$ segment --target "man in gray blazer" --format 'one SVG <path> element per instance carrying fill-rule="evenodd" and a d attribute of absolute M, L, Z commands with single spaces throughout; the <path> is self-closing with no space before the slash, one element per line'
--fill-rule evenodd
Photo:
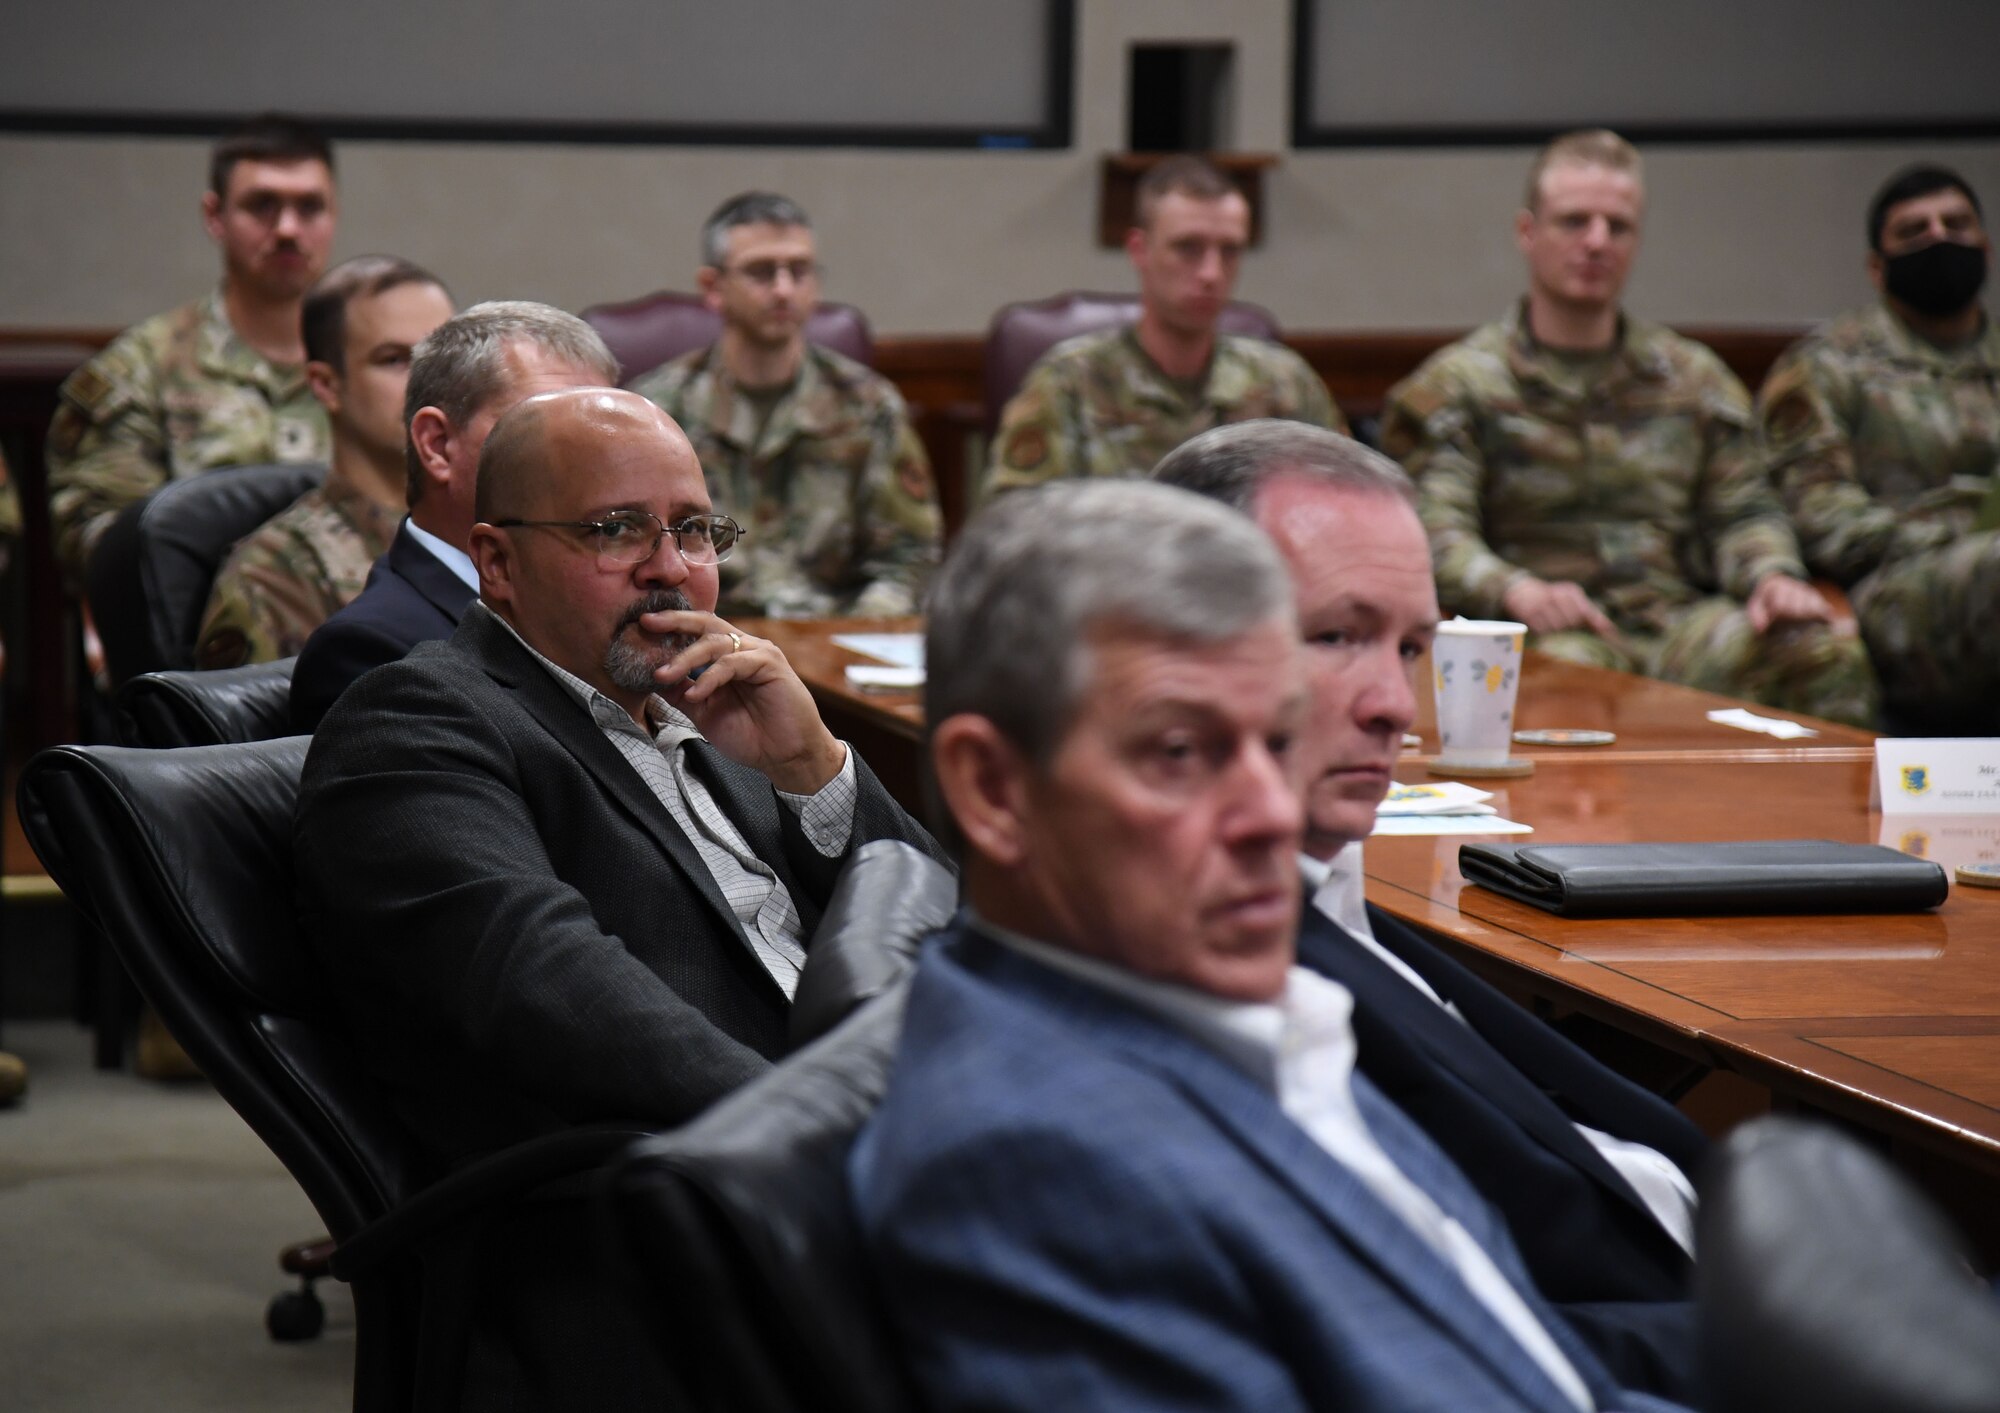
<path fill-rule="evenodd" d="M 1302 818 L 1294 747 L 1308 706 L 1292 593 L 1274 547 L 1252 524 L 1185 490 L 1101 479 L 1037 487 L 1003 498 L 968 526 L 931 591 L 925 702 L 934 777 L 964 844 L 966 911 L 918 962 L 888 1090 L 850 1158 L 851 1199 L 885 1299 L 930 1406 L 1005 1409 L 1503 1410 L 1566 1413 L 1669 1406 L 1624 1388 L 1536 1291 L 1503 1222 L 1441 1148 L 1356 1067 L 1351 990 L 1294 963 Z"/>
<path fill-rule="evenodd" d="M 700 466 L 680 429 L 645 399 L 608 389 L 571 389 L 525 400 L 499 421 L 482 452 L 472 544 L 482 595 L 453 635 L 359 681 L 324 719 L 307 761 L 295 829 L 303 930 L 349 1016 L 363 1059 L 441 1163 L 455 1163 L 565 1125 L 601 1120 L 683 1121 L 779 1055 L 804 949 L 844 858 L 863 842 L 890 837 L 934 847 L 852 751 L 831 735 L 781 652 L 716 617 L 717 568 L 740 532 L 709 501 Z"/>

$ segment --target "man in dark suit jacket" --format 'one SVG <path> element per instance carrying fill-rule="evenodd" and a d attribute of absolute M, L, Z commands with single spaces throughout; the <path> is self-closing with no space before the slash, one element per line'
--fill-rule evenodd
<path fill-rule="evenodd" d="M 850 848 L 879 837 L 928 840 L 822 721 L 776 646 L 743 636 L 714 616 L 716 561 L 729 547 L 686 439 L 663 413 L 633 395 L 590 389 L 530 399 L 502 420 L 482 464 L 481 523 L 472 533 L 484 592 L 448 642 L 426 644 L 356 684 L 327 715 L 307 761 L 297 815 L 297 868 L 305 934 L 355 1021 L 364 1058 L 441 1160 L 455 1162 L 557 1127 L 600 1119 L 684 1120 L 779 1055 L 803 946 Z M 618 509 L 636 526 L 592 520 Z"/>
<path fill-rule="evenodd" d="M 443 324 L 413 350 L 405 407 L 408 513 L 388 551 L 374 565 L 361 594 L 313 632 L 301 652 L 291 680 L 291 717 L 294 730 L 312 733 L 340 694 L 366 671 L 399 659 L 420 642 L 449 637 L 478 593 L 477 577 L 469 553 L 480 454 L 488 432 L 503 413 L 532 394 L 567 387 L 609 386 L 617 383 L 618 363 L 591 327 L 564 311 L 528 302 L 489 302 L 471 307 Z"/>
<path fill-rule="evenodd" d="M 338 700 L 313 738 L 296 813 L 295 862 L 303 937 L 325 973 L 358 1055 L 437 1166 L 456 1165 L 540 1134 L 597 1120 L 677 1124 L 766 1067 L 785 1047 L 787 1013 L 807 942 L 850 852 L 883 837 L 934 848 L 852 752 L 830 735 L 776 645 L 742 635 L 711 612 L 734 525 L 713 513 L 694 451 L 667 416 L 633 394 L 595 388 L 545 394 L 514 407 L 485 442 L 472 547 L 483 590 L 455 632 L 365 676 Z M 479 1234 L 466 1408 L 672 1407 L 650 1349 L 657 1338 L 596 1271 L 586 1203 L 541 1200 Z"/>
<path fill-rule="evenodd" d="M 1289 588 L 1274 550 L 1252 525 L 1182 491 L 1137 481 L 1070 481 L 1004 497 L 966 528 L 930 597 L 926 700 L 934 777 L 963 842 L 966 913 L 919 961 L 886 1094 L 851 1156 L 852 1201 L 883 1293 L 931 1406 L 993 1409 L 1556 1410 L 1663 1407 L 1624 1389 L 1534 1289 L 1501 1219 L 1437 1145 L 1354 1067 L 1347 989 L 1292 963 L 1302 813 L 1290 761 L 1307 700 Z"/>
<path fill-rule="evenodd" d="M 1155 478 L 1223 500 L 1257 519 L 1288 561 L 1306 653 L 1313 708 L 1302 736 L 1308 898 L 1298 943 L 1300 961 L 1353 992 L 1360 1068 L 1443 1148 L 1504 1216 L 1536 1282 L 1623 1381 L 1680 1398 L 1692 1394 L 1693 1324 L 1689 1300 L 1693 1193 L 1686 1176 L 1704 1155 L 1701 1133 L 1671 1106 L 1613 1072 L 1364 899 L 1360 854 L 1415 710 L 1414 669 L 1439 617 L 1429 561 L 1407 479 L 1393 464 L 1344 437 L 1286 423 L 1248 423 L 1193 438 L 1161 463 Z"/>

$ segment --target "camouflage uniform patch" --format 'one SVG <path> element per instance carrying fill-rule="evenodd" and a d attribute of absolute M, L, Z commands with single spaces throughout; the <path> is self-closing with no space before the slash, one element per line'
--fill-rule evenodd
<path fill-rule="evenodd" d="M 1204 388 L 1192 395 L 1164 375 L 1140 346 L 1133 326 L 1066 339 L 1037 362 L 1003 413 L 984 492 L 988 495 L 1057 479 L 1091 476 L 1133 477 L 1147 475 L 1164 456 L 1192 436 L 1222 424 L 1269 417 L 1284 418 L 1347 431 L 1346 423 L 1316 373 L 1291 349 L 1259 339 L 1219 333 Z"/>
<path fill-rule="evenodd" d="M 1659 326 L 1625 318 L 1617 347 L 1601 360 L 1566 360 L 1533 342 L 1520 307 L 1436 354 L 1391 393 L 1383 417 L 1382 444 L 1417 480 L 1444 611 L 1498 618 L 1507 588 L 1524 575 L 1579 583 L 1621 629 L 1632 652 L 1577 632 L 1538 637 L 1531 645 L 1588 661 L 1688 682 L 1730 695 L 1858 724 L 1873 724 L 1877 690 L 1861 644 L 1820 624 L 1750 634 L 1740 603 L 1770 573 L 1804 577 L 1797 545 L 1759 460 L 1747 391 L 1712 352 Z"/>
<path fill-rule="evenodd" d="M 2000 615 L 2000 533 L 1974 528 L 2000 468 L 2000 331 L 1989 321 L 1979 338 L 1964 348 L 1945 352 L 1911 333 L 1880 303 L 1835 321 L 1787 351 L 1767 378 L 1759 403 L 1767 459 L 1813 570 L 1847 586 L 1898 727 L 1952 734 L 2000 733 L 2000 657 L 1992 637 Z"/>
<path fill-rule="evenodd" d="M 809 345 L 794 387 L 771 411 L 759 435 L 755 411 L 723 368 L 717 347 L 698 350 L 659 368 L 631 385 L 679 422 L 695 446 L 716 511 L 736 517 L 748 533 L 721 571 L 720 613 L 787 617 L 890 616 L 914 613 L 941 549 L 941 517 L 929 463 L 900 395 L 887 380 L 833 350 Z"/>
<path fill-rule="evenodd" d="M 72 577 L 80 580 L 88 550 L 116 512 L 166 482 L 223 466 L 328 460 L 330 447 L 325 414 L 305 384 L 302 368 L 273 364 L 241 341 L 226 320 L 219 292 L 136 325 L 64 382 L 47 444 L 51 514 L 59 559 Z"/>
<path fill-rule="evenodd" d="M 386 552 L 404 512 L 375 502 L 347 482 L 330 477 L 326 485 L 308 492 L 237 545 L 217 575 L 197 639 L 196 666 L 209 669 L 272 661 L 297 654 L 312 631 L 359 594 L 376 559 Z"/>

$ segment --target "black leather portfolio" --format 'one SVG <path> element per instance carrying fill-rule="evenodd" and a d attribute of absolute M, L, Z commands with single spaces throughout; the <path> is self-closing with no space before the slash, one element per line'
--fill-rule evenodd
<path fill-rule="evenodd" d="M 1943 903 L 1950 887 L 1941 866 L 1886 847 L 1819 840 L 1733 842 L 1527 845 L 1469 844 L 1460 847 L 1460 869 L 1466 880 L 1566 917 L 1773 913 L 1830 914 L 1924 910 Z"/>

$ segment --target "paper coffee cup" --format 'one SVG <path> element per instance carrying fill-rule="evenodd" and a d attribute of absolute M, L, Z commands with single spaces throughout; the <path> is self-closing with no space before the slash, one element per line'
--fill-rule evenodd
<path fill-rule="evenodd" d="M 1456 619 L 1439 622 L 1432 650 L 1432 676 L 1440 744 L 1440 763 L 1493 764 L 1509 759 L 1526 626 L 1518 622 Z"/>

